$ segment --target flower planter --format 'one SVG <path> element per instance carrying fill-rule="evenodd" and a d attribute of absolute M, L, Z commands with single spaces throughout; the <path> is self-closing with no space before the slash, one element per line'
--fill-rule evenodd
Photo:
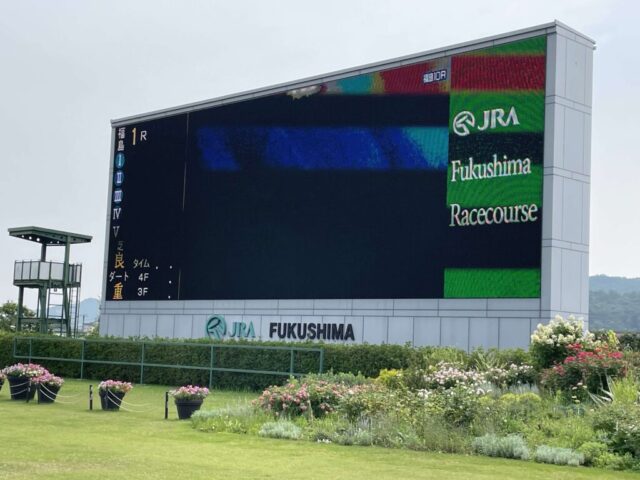
<path fill-rule="evenodd" d="M 191 417 L 195 411 L 199 410 L 203 402 L 203 399 L 189 400 L 185 400 L 175 399 L 175 402 L 179 420 L 185 420 L 191 418 Z"/>
<path fill-rule="evenodd" d="M 37 389 L 36 385 L 31 385 L 29 388 L 29 384 L 30 380 L 29 377 L 12 377 L 8 376 L 7 378 L 9 383 L 11 399 L 14 400 L 32 400 L 34 397 Z"/>
<path fill-rule="evenodd" d="M 102 410 L 115 411 L 119 410 L 123 399 L 126 393 L 121 392 L 117 392 L 101 390 L 99 392 Z"/>
<path fill-rule="evenodd" d="M 54 403 L 58 393 L 61 387 L 58 386 L 41 384 L 37 386 L 38 394 L 38 403 Z"/>

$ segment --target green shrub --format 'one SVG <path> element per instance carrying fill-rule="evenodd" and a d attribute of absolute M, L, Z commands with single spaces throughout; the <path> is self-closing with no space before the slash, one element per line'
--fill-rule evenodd
<path fill-rule="evenodd" d="M 455 426 L 461 427 L 470 425 L 474 420 L 478 413 L 483 392 L 463 385 L 460 385 L 455 387 L 441 391 L 425 391 L 427 403 L 426 410 L 432 413 L 441 415 L 446 421 Z"/>
<path fill-rule="evenodd" d="M 338 403 L 337 410 L 340 414 L 344 415 L 348 420 L 353 422 L 364 416 L 373 416 L 383 411 L 396 407 L 393 403 L 395 396 L 392 392 L 378 385 L 358 385 L 345 390 Z"/>
<path fill-rule="evenodd" d="M 536 450 L 534 457 L 535 461 L 542 463 L 561 465 L 578 466 L 584 464 L 585 458 L 583 454 L 572 449 L 566 448 L 554 447 L 545 445 L 541 445 Z"/>
<path fill-rule="evenodd" d="M 272 438 L 296 440 L 302 438 L 302 429 L 290 421 L 286 420 L 281 420 L 274 422 L 268 422 L 262 425 L 262 426 L 258 433 L 260 436 Z"/>
<path fill-rule="evenodd" d="M 590 441 L 585 443 L 578 448 L 578 452 L 582 453 L 584 456 L 586 465 L 594 465 L 595 461 L 600 457 L 608 452 L 608 446 L 601 442 L 594 441 Z"/>
<path fill-rule="evenodd" d="M 360 373 L 355 374 L 350 372 L 341 372 L 335 373 L 332 371 L 320 374 L 314 373 L 310 373 L 303 376 L 301 380 L 307 383 L 313 383 L 323 381 L 329 383 L 338 383 L 347 386 L 354 386 L 374 383 L 371 378 L 366 377 Z"/>
<path fill-rule="evenodd" d="M 376 380 L 376 382 L 390 389 L 400 389 L 405 387 L 404 373 L 402 370 L 394 369 L 384 369 L 380 371 L 380 372 Z"/>
<path fill-rule="evenodd" d="M 628 405 L 636 404 L 640 398 L 640 384 L 633 375 L 629 375 L 623 378 L 614 379 L 608 380 L 609 388 L 609 392 L 604 392 L 611 401 L 617 403 Z"/>
<path fill-rule="evenodd" d="M 338 432 L 333 436 L 332 441 L 341 445 L 347 445 L 370 446 L 374 444 L 374 437 L 371 431 L 367 429 L 358 428 L 357 426 L 352 426 L 349 428 Z"/>
<path fill-rule="evenodd" d="M 630 351 L 635 352 L 640 352 L 640 332 L 626 332 L 620 333 L 617 336 L 621 349 Z"/>
<path fill-rule="evenodd" d="M 458 365 L 463 368 L 467 368 L 469 365 L 469 354 L 463 350 L 452 347 L 432 347 L 427 349 L 423 356 L 424 362 L 424 367 L 434 367 L 442 363 Z"/>
<path fill-rule="evenodd" d="M 511 364 L 503 368 L 501 367 L 493 367 L 483 372 L 486 381 L 502 389 L 523 385 L 531 385 L 535 383 L 537 374 L 532 366 L 524 364 L 521 365 Z"/>
<path fill-rule="evenodd" d="M 584 413 L 584 409 L 567 407 L 561 403 L 552 399 L 544 399 L 537 413 L 521 423 L 520 430 L 530 445 L 547 445 L 559 447 L 576 449 L 586 442 L 591 441 L 596 437 L 590 420 Z"/>
<path fill-rule="evenodd" d="M 422 443 L 417 433 L 407 421 L 403 420 L 402 416 L 382 413 L 369 419 L 368 426 L 372 436 L 373 444 L 379 446 L 389 448 L 406 448 L 414 450 L 418 450 L 423 449 Z"/>
<path fill-rule="evenodd" d="M 629 454 L 636 458 L 640 458 L 640 406 L 616 403 L 602 406 L 595 411 L 591 418 L 593 427 L 597 432 L 601 434 L 612 452 L 621 455 Z"/>
<path fill-rule="evenodd" d="M 509 416 L 517 416 L 518 418 L 527 419 L 532 418 L 540 409 L 542 405 L 542 400 L 540 396 L 534 393 L 528 392 L 522 394 L 506 393 L 499 398 L 499 404 L 506 411 Z"/>
<path fill-rule="evenodd" d="M 472 443 L 472 447 L 475 453 L 482 455 L 494 457 L 512 458 L 516 459 L 527 460 L 531 457 L 525 441 L 520 436 L 514 435 L 503 437 L 499 437 L 495 435 L 488 434 L 484 436 L 475 438 Z"/>
<path fill-rule="evenodd" d="M 316 419 L 311 422 L 308 422 L 305 428 L 305 437 L 312 441 L 326 443 L 331 443 L 335 437 L 340 432 L 347 430 L 351 427 L 351 423 L 345 419 L 334 414 L 335 415 L 328 415 L 319 419 Z"/>
<path fill-rule="evenodd" d="M 467 428 L 455 426 L 446 421 L 442 416 L 433 414 L 426 412 L 420 412 L 416 417 L 413 428 L 421 442 L 422 448 L 429 451 L 448 453 L 471 453 L 471 438 Z"/>
<path fill-rule="evenodd" d="M 467 366 L 482 372 L 494 368 L 504 368 L 509 365 L 524 365 L 531 364 L 531 357 L 528 352 L 522 349 L 503 349 L 491 348 L 485 351 L 481 346 L 470 353 Z"/>
<path fill-rule="evenodd" d="M 194 413 L 191 418 L 192 427 L 200 431 L 213 432 L 248 433 L 257 434 L 262 424 L 270 419 L 264 413 L 255 410 L 251 405 L 241 404 L 242 405 L 229 406 L 212 410 L 200 410 Z"/>
<path fill-rule="evenodd" d="M 430 413 L 440 415 L 447 421 L 453 425 L 458 426 L 470 425 L 479 411 L 479 399 L 488 392 L 483 375 L 477 372 L 461 369 L 452 364 L 440 363 L 436 366 L 429 368 L 423 378 L 422 382 L 423 388 L 416 393 L 426 401 L 426 408 Z"/>
<path fill-rule="evenodd" d="M 624 470 L 637 468 L 637 463 L 629 453 L 622 455 L 609 452 L 605 452 L 595 458 L 592 465 L 595 467 L 604 468 L 615 470 Z"/>

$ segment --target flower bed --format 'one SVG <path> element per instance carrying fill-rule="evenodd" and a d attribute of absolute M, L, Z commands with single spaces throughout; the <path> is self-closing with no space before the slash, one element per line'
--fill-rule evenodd
<path fill-rule="evenodd" d="M 249 420 L 243 411 L 241 422 L 213 411 L 199 413 L 193 427 L 206 431 L 225 431 L 260 434 L 277 438 L 291 438 L 347 445 L 365 445 L 478 454 L 577 466 L 582 464 L 617 469 L 640 469 L 640 382 L 628 373 L 629 367 L 614 341 L 595 341 L 578 320 L 557 320 L 539 329 L 531 339 L 537 347 L 535 366 L 526 365 L 527 357 L 522 355 L 516 362 L 491 352 L 478 351 L 465 358 L 450 349 L 444 349 L 403 370 L 383 370 L 376 381 L 345 382 L 337 375 L 309 376 L 291 380 L 284 385 L 267 387 L 254 403 L 255 411 Z M 277 422 L 264 423 L 276 416 Z M 600 397 L 588 395 L 600 391 Z"/>

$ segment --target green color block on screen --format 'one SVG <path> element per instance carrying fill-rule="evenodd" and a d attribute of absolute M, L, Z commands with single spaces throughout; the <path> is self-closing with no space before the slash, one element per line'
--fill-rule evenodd
<path fill-rule="evenodd" d="M 498 55 L 502 56 L 513 55 L 544 55 L 546 52 L 546 36 L 540 36 L 519 41 L 482 49 L 477 51 L 473 51 L 465 54 L 466 55 Z"/>
<path fill-rule="evenodd" d="M 512 269 L 506 268 L 484 269 L 447 268 L 445 271 L 444 298 L 540 298 L 540 269 L 524 269 L 516 268 Z"/>
<path fill-rule="evenodd" d="M 524 175 L 516 175 L 473 180 L 452 182 L 452 165 L 448 166 L 447 205 L 458 204 L 465 208 L 476 207 L 489 207 L 531 204 L 536 204 L 539 208 L 542 203 L 542 184 L 543 168 L 540 164 L 531 166 L 531 173 Z"/>
<path fill-rule="evenodd" d="M 510 133 L 529 133 L 542 132 L 544 127 L 544 90 L 539 90 L 484 92 L 460 90 L 450 92 L 450 132 L 453 132 L 453 123 L 458 113 L 464 111 L 470 111 L 475 118 L 476 126 L 470 128 L 471 134 L 478 135 Z M 510 111 L 511 107 L 515 107 L 518 120 L 518 124 L 510 124 L 506 126 L 498 126 L 481 131 L 477 129 L 483 126 L 486 112 L 499 108 L 503 110 L 506 116 Z"/>

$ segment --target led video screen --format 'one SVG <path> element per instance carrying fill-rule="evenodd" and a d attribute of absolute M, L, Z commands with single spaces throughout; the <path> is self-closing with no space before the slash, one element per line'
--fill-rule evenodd
<path fill-rule="evenodd" d="M 116 127 L 106 276 L 107 300 L 390 298 L 534 298 L 540 296 L 544 103 L 546 38 L 538 37 L 498 46 L 333 80 L 290 90 Z"/>

